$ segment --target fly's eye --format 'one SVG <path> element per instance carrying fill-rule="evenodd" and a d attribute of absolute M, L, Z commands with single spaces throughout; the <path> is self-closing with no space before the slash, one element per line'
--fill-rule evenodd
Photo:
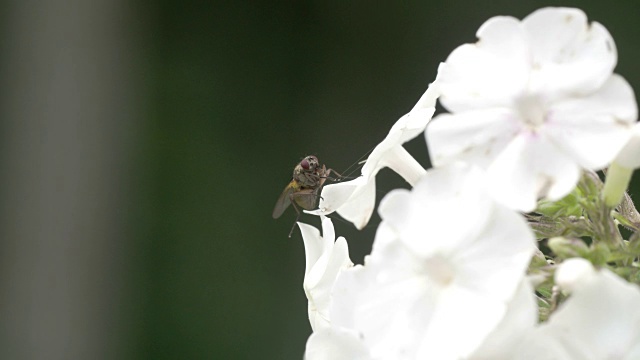
<path fill-rule="evenodd" d="M 305 170 L 308 170 L 310 166 L 308 161 L 306 158 L 302 160 L 300 164 Z"/>

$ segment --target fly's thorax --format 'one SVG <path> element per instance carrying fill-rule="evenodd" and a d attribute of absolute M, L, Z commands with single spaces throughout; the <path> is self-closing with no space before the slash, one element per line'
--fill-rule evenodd
<path fill-rule="evenodd" d="M 300 186 L 308 187 L 312 184 L 311 183 L 308 178 L 308 176 L 310 172 L 306 170 L 299 164 L 294 169 L 292 178 L 300 184 Z"/>
<path fill-rule="evenodd" d="M 319 175 L 320 168 L 316 165 L 311 166 L 303 167 L 301 163 L 294 168 L 293 177 L 294 180 L 298 181 L 303 188 L 317 188 L 321 183 L 321 175 Z M 309 163 L 306 164 L 309 165 Z"/>
<path fill-rule="evenodd" d="M 304 170 L 299 163 L 298 165 L 295 166 L 293 171 L 292 178 L 296 180 L 299 178 L 304 171 Z"/>

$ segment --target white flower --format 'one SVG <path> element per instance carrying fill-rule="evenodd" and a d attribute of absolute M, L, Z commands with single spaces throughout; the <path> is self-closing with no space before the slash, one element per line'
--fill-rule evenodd
<path fill-rule="evenodd" d="M 341 272 L 333 289 L 333 300 L 330 311 L 332 325 L 356 331 L 362 338 L 372 357 L 378 359 L 408 359 L 419 358 L 456 359 L 467 356 L 476 349 L 504 316 L 507 306 L 524 276 L 526 268 L 535 248 L 534 237 L 523 218 L 513 211 L 493 202 L 483 190 L 480 170 L 462 166 L 451 166 L 429 171 L 415 186 L 412 191 L 395 190 L 383 199 L 379 211 L 383 220 L 378 229 L 371 255 L 366 258 L 365 264 Z"/>
<path fill-rule="evenodd" d="M 303 287 L 308 300 L 308 310 L 310 323 L 313 331 L 330 325 L 328 312 L 331 299 L 331 291 L 338 273 L 343 270 L 353 265 L 349 257 L 347 242 L 342 236 L 335 241 L 335 234 L 331 219 L 322 217 L 323 236 L 315 227 L 302 223 L 298 223 L 301 231 L 305 247 L 306 265 Z"/>
<path fill-rule="evenodd" d="M 607 269 L 584 271 L 585 266 L 591 266 L 586 260 L 580 259 L 570 263 L 561 263 L 558 276 L 565 277 L 563 267 L 573 267 L 567 272 L 574 273 L 577 268 L 581 268 L 577 281 L 571 284 L 572 294 L 551 317 L 547 323 L 539 327 L 530 339 L 530 343 L 537 344 L 537 356 L 528 358 L 597 360 L 604 359 L 640 359 L 640 289 L 637 285 L 628 283 Z M 577 262 L 584 262 L 579 266 L 575 266 Z M 529 344 L 523 344 L 529 348 Z"/>
<path fill-rule="evenodd" d="M 382 168 L 389 167 L 403 177 L 409 184 L 413 185 L 424 175 L 425 171 L 422 167 L 401 145 L 421 134 L 435 111 L 435 105 L 439 92 L 436 79 L 429 87 L 425 93 L 411 111 L 396 122 L 386 137 L 371 153 L 361 171 L 362 175 L 354 180 L 323 186 L 318 210 L 306 212 L 322 216 L 335 211 L 347 220 L 353 223 L 358 229 L 362 229 L 368 222 L 373 212 L 375 205 L 375 177 Z"/>
<path fill-rule="evenodd" d="M 637 107 L 632 89 L 622 77 L 612 73 L 617 61 L 616 47 L 608 31 L 597 22 L 589 24 L 582 10 L 567 8 L 545 8 L 534 12 L 521 21 L 505 16 L 491 18 L 477 31 L 478 43 L 463 45 L 454 50 L 441 68 L 439 81 L 441 93 L 440 102 L 452 113 L 437 116 L 426 130 L 427 142 L 434 167 L 461 160 L 475 163 L 487 169 L 491 191 L 500 201 L 515 209 L 530 211 L 534 209 L 538 198 L 558 199 L 569 193 L 578 181 L 582 169 L 601 169 L 611 162 L 630 135 L 630 129 L 637 117 Z"/>

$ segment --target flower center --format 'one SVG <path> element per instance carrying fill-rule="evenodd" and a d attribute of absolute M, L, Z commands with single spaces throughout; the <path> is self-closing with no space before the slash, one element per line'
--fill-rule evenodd
<path fill-rule="evenodd" d="M 446 259 L 440 256 L 435 256 L 430 258 L 425 261 L 425 269 L 429 277 L 435 282 L 444 287 L 450 284 L 453 280 L 455 275 L 455 271 L 451 263 Z"/>
<path fill-rule="evenodd" d="M 516 101 L 516 107 L 524 124 L 531 129 L 534 130 L 538 128 L 545 122 L 546 116 L 546 112 L 545 108 L 540 100 L 537 96 L 523 96 Z"/>

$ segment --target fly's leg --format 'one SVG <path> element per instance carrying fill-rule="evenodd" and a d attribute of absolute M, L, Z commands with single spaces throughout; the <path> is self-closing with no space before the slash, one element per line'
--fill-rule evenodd
<path fill-rule="evenodd" d="M 322 177 L 323 178 L 328 179 L 332 181 L 338 182 L 342 180 L 343 178 L 341 174 L 334 170 L 330 168 L 328 169 L 327 169 Z M 338 177 L 332 177 L 330 176 L 332 172 Z"/>
<path fill-rule="evenodd" d="M 297 214 L 296 218 L 288 235 L 288 238 L 291 238 L 292 234 L 299 219 L 301 215 L 301 211 L 298 208 L 298 206 L 294 200 L 294 195 L 293 193 L 289 195 L 291 203 L 291 204 L 296 212 Z"/>

